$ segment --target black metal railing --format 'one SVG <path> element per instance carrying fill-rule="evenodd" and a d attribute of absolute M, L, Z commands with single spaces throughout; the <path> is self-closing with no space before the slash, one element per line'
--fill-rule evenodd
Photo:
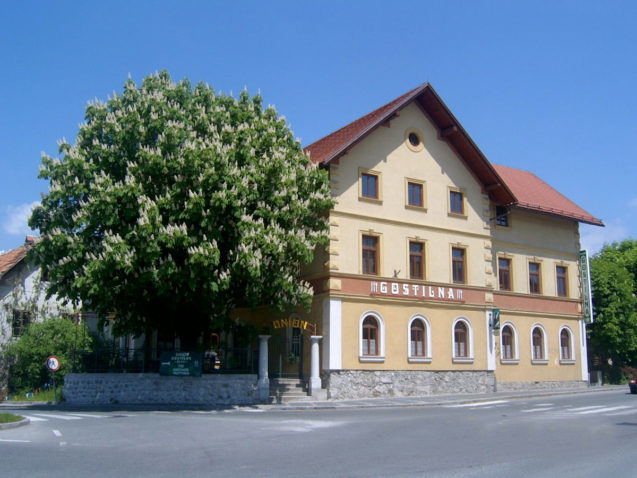
<path fill-rule="evenodd" d="M 105 349 L 99 349 L 91 351 L 75 350 L 72 355 L 72 372 L 79 373 L 159 373 L 161 351 L 154 349 L 149 352 L 144 348 L 136 348 L 116 347 Z M 225 373 L 257 373 L 258 367 L 258 355 L 252 347 L 236 347 L 204 352 L 202 374 Z"/>

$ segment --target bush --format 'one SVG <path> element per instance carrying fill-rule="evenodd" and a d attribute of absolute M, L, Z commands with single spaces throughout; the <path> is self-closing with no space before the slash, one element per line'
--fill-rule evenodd
<path fill-rule="evenodd" d="M 54 318 L 41 322 L 35 322 L 29 325 L 23 335 L 16 341 L 8 345 L 5 352 L 6 359 L 9 364 L 9 390 L 14 393 L 20 393 L 40 388 L 49 381 L 51 373 L 46 366 L 46 358 L 54 354 L 60 361 L 60 368 L 55 374 L 56 383 L 61 384 L 66 373 L 72 369 L 73 350 L 91 349 L 92 340 L 85 324 L 77 324 L 66 318 Z"/>

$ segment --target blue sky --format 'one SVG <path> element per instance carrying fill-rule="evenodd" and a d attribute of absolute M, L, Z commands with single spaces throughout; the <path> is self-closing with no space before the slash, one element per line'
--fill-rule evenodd
<path fill-rule="evenodd" d="M 531 171 L 607 224 L 605 228 L 581 226 L 583 246 L 595 253 L 603 243 L 637 236 L 637 82 L 637 1 L 505 1 L 226 1 L 53 1 L 4 2 L 0 19 L 0 251 L 20 246 L 27 231 L 24 217 L 49 184 L 37 178 L 41 152 L 56 155 L 58 138 L 74 141 L 87 101 L 119 92 L 129 73 L 137 83 L 152 72 L 167 68 L 175 80 L 205 81 L 219 91 L 237 93 L 245 87 L 253 94 L 259 91 L 286 119 L 304 146 L 424 82 L 430 82 L 490 161 Z"/>

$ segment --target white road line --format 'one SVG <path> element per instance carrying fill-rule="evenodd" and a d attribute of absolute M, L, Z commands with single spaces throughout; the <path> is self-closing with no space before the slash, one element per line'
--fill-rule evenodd
<path fill-rule="evenodd" d="M 51 418 L 65 420 L 79 420 L 83 419 L 81 417 L 66 415 L 46 414 L 36 413 L 38 414 L 33 414 L 40 417 Z"/>
<path fill-rule="evenodd" d="M 526 409 L 520 411 L 523 413 L 527 413 L 544 411 L 551 410 L 554 408 L 552 407 L 542 407 L 544 408 L 540 408 Z"/>
<path fill-rule="evenodd" d="M 609 412 L 626 409 L 627 408 L 631 408 L 631 406 L 618 406 L 616 407 L 609 407 L 593 410 L 584 411 L 577 413 L 580 415 L 598 413 L 602 413 Z"/>
<path fill-rule="evenodd" d="M 480 407 L 493 405 L 498 404 L 508 403 L 510 401 L 506 400 L 496 400 L 494 401 L 481 402 L 473 403 L 457 404 L 444 406 L 446 407 L 444 408 L 454 408 L 475 407 Z"/>
<path fill-rule="evenodd" d="M 637 410 L 631 409 L 633 410 L 627 410 L 614 413 L 609 413 L 608 416 L 616 416 L 631 415 L 637 413 Z"/>
<path fill-rule="evenodd" d="M 98 415 L 82 413 L 73 413 L 69 415 L 80 417 L 83 418 L 106 418 L 106 416 L 102 415 Z"/>
<path fill-rule="evenodd" d="M 25 418 L 29 418 L 31 422 L 46 421 L 48 421 L 48 419 L 44 418 L 37 417 L 33 416 L 23 415 Z"/>
<path fill-rule="evenodd" d="M 61 437 L 62 435 L 62 433 L 58 430 L 54 430 L 56 429 L 52 430 L 53 434 L 57 437 Z"/>
<path fill-rule="evenodd" d="M 32 441 L 30 440 L 11 439 L 0 439 L 0 442 L 4 442 L 19 443 L 29 443 Z"/>
<path fill-rule="evenodd" d="M 572 412 L 577 412 L 602 408 L 605 406 L 601 405 L 597 405 L 595 406 L 589 406 L 585 407 L 571 408 L 567 409 L 567 411 Z"/>

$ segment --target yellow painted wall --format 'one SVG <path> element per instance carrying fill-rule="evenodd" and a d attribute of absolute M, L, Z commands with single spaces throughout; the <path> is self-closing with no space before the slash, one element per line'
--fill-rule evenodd
<path fill-rule="evenodd" d="M 451 283 L 451 245 L 467 248 L 467 284 L 485 286 L 485 243 L 490 244 L 490 231 L 488 227 L 489 205 L 476 180 L 445 142 L 438 139 L 437 130 L 416 106 L 412 105 L 401 112 L 400 116 L 392 120 L 389 128 L 381 127 L 341 158 L 338 165 L 330 165 L 333 193 L 337 198 L 337 205 L 331 214 L 332 230 L 332 260 L 340 273 L 361 274 L 360 242 L 362 233 L 371 233 L 380 236 L 380 276 L 408 278 L 408 243 L 410 239 L 425 242 L 427 281 Z M 380 197 L 377 202 L 359 198 L 359 174 L 362 169 L 378 173 L 380 177 Z M 415 209 L 406 205 L 406 178 L 425 182 L 425 209 Z M 449 187 L 462 189 L 465 199 L 465 217 L 448 214 Z M 424 148 L 416 153 L 407 147 L 404 134 L 411 129 L 417 130 L 423 137 Z"/>
<path fill-rule="evenodd" d="M 513 292 L 529 293 L 528 275 L 528 262 L 539 262 L 541 273 L 542 295 L 557 296 L 556 275 L 555 266 L 567 266 L 568 278 L 568 297 L 579 298 L 579 268 L 578 262 L 579 240 L 578 224 L 574 221 L 520 211 L 514 211 L 510 216 L 510 227 L 496 227 L 493 234 L 494 270 L 497 270 L 497 256 L 506 257 L 512 259 Z"/>
<path fill-rule="evenodd" d="M 501 336 L 496 337 L 497 355 L 497 366 L 496 375 L 498 382 L 566 381 L 574 381 L 581 380 L 580 351 L 579 345 L 581 338 L 579 321 L 571 318 L 527 316 L 515 314 L 503 314 L 500 319 L 503 327 L 507 322 L 512 323 L 517 331 L 519 348 L 518 352 L 519 364 L 508 364 L 501 360 Z M 548 342 L 548 364 L 532 364 L 531 336 L 533 327 L 537 324 L 541 324 L 546 331 Z M 560 363 L 560 342 L 559 338 L 560 330 L 562 326 L 568 326 L 572 332 L 573 354 L 576 362 L 571 364 Z"/>
<path fill-rule="evenodd" d="M 487 369 L 486 356 L 485 311 L 468 308 L 461 310 L 456 306 L 424 306 L 406 301 L 384 300 L 369 300 L 365 301 L 345 299 L 342 306 L 342 369 L 383 370 L 399 369 L 404 370 L 483 370 Z M 380 315 L 385 325 L 385 360 L 381 363 L 370 363 L 361 361 L 359 356 L 360 320 L 370 312 Z M 411 317 L 419 314 L 426 317 L 431 327 L 432 340 L 431 363 L 408 363 L 408 328 Z M 453 338 L 452 331 L 454 320 L 461 316 L 468 320 L 473 329 L 474 362 L 470 364 L 458 364 L 452 362 L 453 348 Z"/>

